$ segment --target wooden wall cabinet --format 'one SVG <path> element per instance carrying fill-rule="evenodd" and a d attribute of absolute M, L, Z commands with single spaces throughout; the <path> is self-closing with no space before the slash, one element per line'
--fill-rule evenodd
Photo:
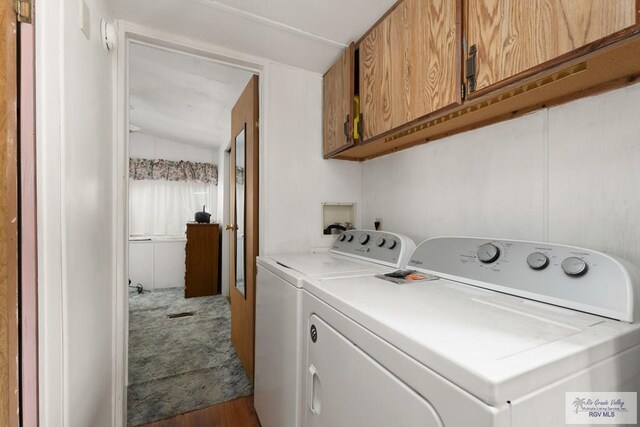
<path fill-rule="evenodd" d="M 476 66 L 475 82 L 470 82 L 469 92 L 476 91 L 481 95 L 484 90 L 509 79 L 523 77 L 523 73 L 535 72 L 537 68 L 552 61 L 566 60 L 571 53 L 580 53 L 580 49 L 636 25 L 638 11 L 635 0 L 466 0 L 466 20 L 465 31 L 468 56 L 475 47 L 476 52 L 474 61 Z"/>
<path fill-rule="evenodd" d="M 219 224 L 215 223 L 187 223 L 186 261 L 185 280 L 185 298 L 213 295 L 220 293 L 219 280 Z"/>
<path fill-rule="evenodd" d="M 460 2 L 453 0 L 403 0 L 372 28 L 359 44 L 359 92 L 362 117 L 362 141 L 366 141 L 427 115 L 454 105 L 459 105 L 461 101 L 461 90 L 460 69 L 461 53 Z"/>
<path fill-rule="evenodd" d="M 324 76 L 323 83 L 323 153 L 326 158 L 349 147 L 354 144 L 353 129 L 354 65 L 354 43 L 346 48 L 339 59 Z"/>
<path fill-rule="evenodd" d="M 360 139 L 336 148 L 324 157 L 362 161 L 525 114 L 529 112 L 627 85 L 640 81 L 640 0 L 401 0 L 355 45 L 355 91 L 358 96 L 362 115 Z"/>

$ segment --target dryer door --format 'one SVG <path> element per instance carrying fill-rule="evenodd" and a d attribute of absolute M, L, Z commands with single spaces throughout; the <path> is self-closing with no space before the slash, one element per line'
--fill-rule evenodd
<path fill-rule="evenodd" d="M 309 318 L 307 338 L 308 356 L 306 367 L 305 427 L 442 427 L 443 423 L 435 410 L 429 402 L 416 393 L 383 367 L 317 316 L 313 315 Z"/>

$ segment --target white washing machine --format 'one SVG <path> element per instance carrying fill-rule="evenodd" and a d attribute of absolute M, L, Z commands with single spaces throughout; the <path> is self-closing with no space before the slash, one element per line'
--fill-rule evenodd
<path fill-rule="evenodd" d="M 342 277 L 391 271 L 405 265 L 416 246 L 411 239 L 394 233 L 366 230 L 349 230 L 337 237 L 329 251 L 317 253 L 289 254 L 258 257 L 256 307 L 254 406 L 263 427 L 298 427 L 301 423 L 301 389 L 302 351 L 305 321 L 302 315 L 302 297 L 303 279 L 315 277 Z"/>
<path fill-rule="evenodd" d="M 586 416 L 571 398 L 597 392 L 614 398 L 624 392 L 629 414 L 616 413 L 603 416 L 633 416 L 640 387 L 640 311 L 637 269 L 624 262 L 591 250 L 545 243 L 453 237 L 430 239 L 418 245 L 407 267 L 436 276 L 440 279 L 398 285 L 371 275 L 342 278 L 310 278 L 304 282 L 303 313 L 305 319 L 303 427 L 438 427 L 541 427 L 565 425 L 565 416 Z"/>

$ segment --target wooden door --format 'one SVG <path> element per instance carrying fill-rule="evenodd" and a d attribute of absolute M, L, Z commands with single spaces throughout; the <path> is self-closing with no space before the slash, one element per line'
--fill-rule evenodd
<path fill-rule="evenodd" d="M 18 167 L 17 110 L 17 22 L 11 1 L 2 1 L 0 6 L 0 131 L 2 142 L 0 146 L 0 427 L 19 425 L 18 410 L 19 406 L 18 328 L 18 221 Z"/>
<path fill-rule="evenodd" d="M 554 60 L 564 60 L 563 56 L 636 24 L 637 15 L 636 0 L 467 0 L 466 38 L 468 47 L 475 45 L 477 49 L 476 60 L 476 92 L 527 71 L 535 72 L 537 67 Z"/>
<path fill-rule="evenodd" d="M 323 157 L 328 158 L 354 144 L 353 119 L 354 73 L 354 44 L 351 44 L 342 54 L 340 58 L 323 77 Z"/>
<path fill-rule="evenodd" d="M 359 45 L 360 71 L 360 106 L 362 114 L 363 140 L 368 140 L 434 112 L 461 103 L 460 47 L 461 33 L 460 19 L 461 7 L 458 0 L 403 0 L 367 34 Z"/>
<path fill-rule="evenodd" d="M 256 259 L 258 252 L 258 209 L 259 157 L 258 76 L 254 75 L 239 98 L 232 110 L 232 137 L 230 167 L 230 202 L 232 223 L 230 233 L 230 288 L 231 310 L 231 341 L 252 383 L 254 375 L 255 298 L 256 292 Z"/>

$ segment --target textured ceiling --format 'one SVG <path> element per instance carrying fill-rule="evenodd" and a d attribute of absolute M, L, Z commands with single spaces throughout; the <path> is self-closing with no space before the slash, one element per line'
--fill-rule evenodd
<path fill-rule="evenodd" d="M 226 145 L 230 140 L 230 115 L 231 109 L 249 80 L 251 73 L 194 56 L 167 51 L 133 43 L 130 48 L 130 123 L 140 128 L 142 132 L 176 141 L 211 147 Z"/>
<path fill-rule="evenodd" d="M 359 38 L 394 4 L 394 0 L 177 0 L 111 0 L 118 17 L 136 23 L 232 49 L 238 51 L 314 71 L 324 73 L 337 58 L 343 47 Z"/>

